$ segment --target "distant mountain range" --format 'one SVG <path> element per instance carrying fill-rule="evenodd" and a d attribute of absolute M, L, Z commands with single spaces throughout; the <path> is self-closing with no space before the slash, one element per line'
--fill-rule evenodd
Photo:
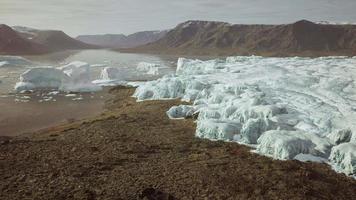
<path fill-rule="evenodd" d="M 78 40 L 86 43 L 104 47 L 111 48 L 130 48 L 135 47 L 157 41 L 158 40 L 165 36 L 165 34 L 169 31 L 145 31 L 127 35 L 127 36 L 123 34 L 116 34 L 94 35 L 81 35 L 76 38 Z"/>
<path fill-rule="evenodd" d="M 337 55 L 356 56 L 356 25 L 346 24 L 336 24 L 314 23 L 306 20 L 302 20 L 291 24 L 273 25 L 247 25 L 231 24 L 223 22 L 205 21 L 188 21 L 180 24 L 170 31 L 148 31 L 135 33 L 127 36 L 122 34 L 92 35 L 83 35 L 79 36 L 75 39 L 70 37 L 61 31 L 47 30 L 39 30 L 23 27 L 11 27 L 4 25 L 0 25 L 0 54 L 38 54 L 71 49 L 110 48 L 123 52 L 193 55 L 210 55 L 215 56 L 220 55 L 224 56 L 229 55 L 252 55 L 275 56 L 324 56 Z"/>
<path fill-rule="evenodd" d="M 41 54 L 71 49 L 87 49 L 98 48 L 97 46 L 84 43 L 80 41 L 74 39 L 69 36 L 62 31 L 52 30 L 40 30 L 23 27 L 15 26 L 17 27 L 10 27 L 6 25 L 2 24 L 0 27 L 0 54 L 22 55 L 27 54 Z"/>
<path fill-rule="evenodd" d="M 347 25 L 317 24 L 306 20 L 302 20 L 292 24 L 274 25 L 234 25 L 222 22 L 200 21 L 188 21 L 180 24 L 170 31 L 163 37 L 155 42 L 138 47 L 119 51 L 132 52 L 157 53 L 179 54 L 200 55 L 254 55 L 277 56 L 316 56 L 339 55 L 356 55 L 356 25 Z"/>

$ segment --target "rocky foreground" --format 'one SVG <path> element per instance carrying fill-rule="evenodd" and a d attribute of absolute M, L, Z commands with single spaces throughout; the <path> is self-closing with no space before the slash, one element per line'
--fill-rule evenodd
<path fill-rule="evenodd" d="M 278 161 L 251 153 L 249 148 L 234 143 L 215 142 L 194 138 L 195 126 L 193 119 L 179 120 L 169 120 L 165 113 L 171 106 L 181 104 L 181 101 L 148 101 L 137 104 L 131 96 L 134 90 L 130 88 L 117 87 L 110 91 L 114 96 L 107 104 L 108 111 L 94 119 L 52 128 L 43 132 L 12 138 L 1 138 L 0 151 L 0 199 L 356 199 L 356 180 L 334 172 L 327 164 L 305 163 L 294 161 Z"/>

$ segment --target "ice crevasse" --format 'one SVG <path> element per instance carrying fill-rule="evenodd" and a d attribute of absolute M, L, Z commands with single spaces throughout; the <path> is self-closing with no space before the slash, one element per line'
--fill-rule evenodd
<path fill-rule="evenodd" d="M 257 153 L 283 160 L 287 159 L 314 160 L 318 158 L 326 160 L 338 170 L 350 175 L 356 175 L 356 113 L 356 57 L 286 58 L 267 58 L 255 56 L 239 56 L 203 61 L 182 58 L 178 59 L 176 74 L 167 76 L 140 84 L 134 94 L 138 101 L 150 100 L 174 99 L 179 98 L 183 101 L 191 101 L 192 105 L 174 106 L 166 112 L 171 119 L 181 119 L 197 114 L 197 121 L 196 136 L 213 140 L 233 141 L 254 146 Z"/>

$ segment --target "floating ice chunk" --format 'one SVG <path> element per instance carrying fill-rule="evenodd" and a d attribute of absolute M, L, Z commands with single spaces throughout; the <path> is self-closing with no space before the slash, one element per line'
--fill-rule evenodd
<path fill-rule="evenodd" d="M 78 95 L 76 94 L 72 93 L 70 94 L 66 94 L 65 97 L 74 97 Z"/>
<path fill-rule="evenodd" d="M 167 116 L 168 115 L 170 119 L 180 119 L 192 116 L 194 114 L 195 110 L 193 106 L 183 105 L 179 105 L 181 106 L 174 106 L 170 108 L 167 112 Z"/>
<path fill-rule="evenodd" d="M 356 144 L 354 143 L 344 143 L 337 146 L 333 147 L 329 158 L 330 162 L 339 170 L 344 173 L 350 175 L 356 175 Z"/>
<path fill-rule="evenodd" d="M 105 67 L 101 72 L 101 76 L 100 76 L 102 80 L 122 80 L 122 75 L 119 69 L 114 67 Z"/>
<path fill-rule="evenodd" d="M 53 91 L 51 92 L 50 92 L 46 95 L 57 95 L 61 92 L 57 91 Z"/>
<path fill-rule="evenodd" d="M 232 141 L 237 134 L 239 134 L 239 132 L 241 128 L 241 124 L 234 122 L 223 121 L 215 120 L 199 120 L 197 124 L 196 134 L 195 135 L 200 138 L 204 138 L 214 140 L 219 140 Z"/>
<path fill-rule="evenodd" d="M 46 67 L 39 67 L 35 68 L 32 68 L 23 73 L 20 77 L 20 82 L 16 83 L 15 88 L 16 91 L 25 91 L 37 89 L 55 89 L 60 87 L 65 76 L 60 70 L 54 68 Z"/>
<path fill-rule="evenodd" d="M 101 79 L 92 81 L 92 83 L 101 86 L 111 86 L 122 85 L 126 85 L 127 82 L 123 80 L 123 76 L 121 71 L 117 68 L 113 67 L 105 67 L 101 72 L 100 78 Z"/>
<path fill-rule="evenodd" d="M 94 67 L 105 67 L 108 65 L 106 64 L 92 64 L 89 66 Z"/>
<path fill-rule="evenodd" d="M 0 67 L 19 67 L 30 66 L 34 64 L 30 61 L 22 57 L 18 56 L 0 56 Z"/>
<path fill-rule="evenodd" d="M 88 63 L 77 61 L 75 61 L 61 67 L 58 68 L 63 71 L 63 73 L 67 75 L 65 79 L 60 87 L 60 90 L 64 91 L 81 92 L 89 92 L 98 91 L 102 89 L 100 86 L 96 85 L 91 82 L 91 75 L 90 66 Z"/>

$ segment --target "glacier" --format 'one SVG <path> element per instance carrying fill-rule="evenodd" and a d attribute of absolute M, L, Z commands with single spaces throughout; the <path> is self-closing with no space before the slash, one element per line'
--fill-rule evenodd
<path fill-rule="evenodd" d="M 346 174 L 355 175 L 356 161 L 355 153 L 356 137 L 356 57 L 331 57 L 309 58 L 294 57 L 282 58 L 251 56 L 237 56 L 224 59 L 203 60 L 179 58 L 175 74 L 139 84 L 133 96 L 139 101 L 150 100 L 180 99 L 192 104 L 173 107 L 166 112 L 170 119 L 180 119 L 197 115 L 197 120 L 196 136 L 202 138 L 235 142 L 255 147 L 254 152 L 282 160 L 290 159 L 316 161 L 325 161 Z"/>

